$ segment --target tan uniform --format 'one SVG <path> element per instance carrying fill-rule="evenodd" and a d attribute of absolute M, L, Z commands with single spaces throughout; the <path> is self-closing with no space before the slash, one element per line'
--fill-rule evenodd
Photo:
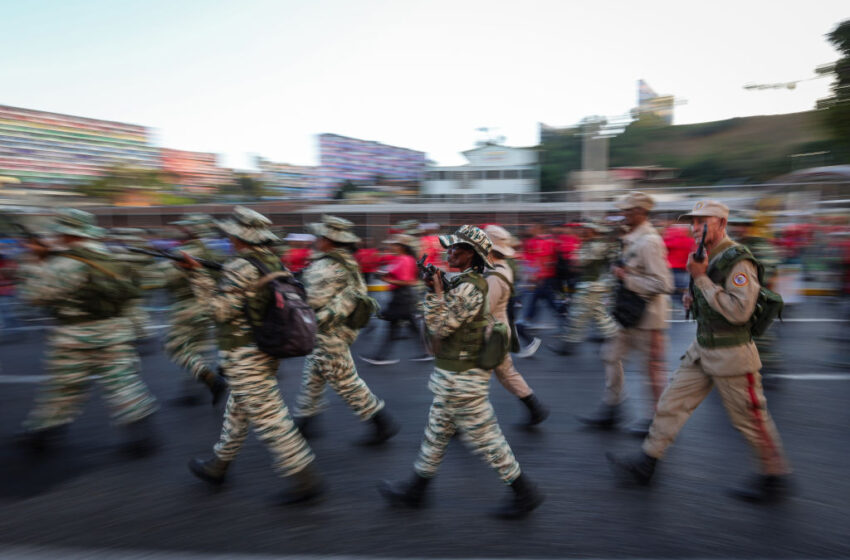
<path fill-rule="evenodd" d="M 757 453 L 764 475 L 782 475 L 790 472 L 777 430 L 767 410 L 759 371 L 761 364 L 755 344 L 751 340 L 743 344 L 706 349 L 695 340 L 686 352 L 657 406 L 657 411 L 648 435 L 643 444 L 644 453 L 652 457 L 661 458 L 691 414 L 716 385 L 732 423 L 744 436 Z M 710 306 L 732 324 L 741 325 L 749 321 L 755 307 L 760 287 L 755 266 L 750 260 L 741 260 L 734 266 L 722 285 L 714 284 L 706 275 L 696 279 L 694 284 L 706 298 Z M 732 243 L 726 239 L 709 254 L 709 265 Z"/>
<path fill-rule="evenodd" d="M 488 275 L 486 279 L 488 284 L 488 297 L 491 313 L 496 320 L 509 325 L 507 308 L 511 295 L 511 288 L 502 279 L 494 275 Z M 515 368 L 510 353 L 507 354 L 503 362 L 493 370 L 501 384 L 512 394 L 520 398 L 528 397 L 532 391 L 522 376 Z M 513 283 L 513 273 L 509 266 L 502 262 L 496 262 L 495 272 L 503 275 L 509 282 Z"/>
<path fill-rule="evenodd" d="M 623 237 L 623 260 L 627 274 L 623 281 L 626 288 L 647 299 L 644 314 L 636 327 L 623 329 L 605 344 L 602 350 L 606 379 L 604 402 L 609 405 L 618 405 L 625 399 L 624 372 L 622 363 L 631 349 L 642 353 L 647 364 L 648 374 L 655 402 L 660 397 L 667 380 L 666 362 L 664 356 L 666 341 L 665 330 L 669 328 L 670 306 L 668 294 L 673 291 L 673 277 L 667 262 L 667 253 L 665 245 L 653 226 L 647 221 Z"/>

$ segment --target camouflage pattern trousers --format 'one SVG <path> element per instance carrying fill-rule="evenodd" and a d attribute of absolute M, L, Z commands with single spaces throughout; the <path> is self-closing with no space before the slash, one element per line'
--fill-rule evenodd
<path fill-rule="evenodd" d="M 275 470 L 283 476 L 292 475 L 302 470 L 314 460 L 313 452 L 296 427 L 280 392 L 276 376 L 279 361 L 251 346 L 220 352 L 221 363 L 230 387 L 220 438 L 214 449 L 216 456 L 223 461 L 231 461 L 235 459 L 247 436 L 249 428 L 253 428 L 256 436 L 269 450 L 273 456 Z"/>
<path fill-rule="evenodd" d="M 314 350 L 305 360 L 301 391 L 297 399 L 297 416 L 308 417 L 318 415 L 327 405 L 323 395 L 327 383 L 341 397 L 361 420 L 368 420 L 384 407 L 384 402 L 373 393 L 358 374 L 349 349 L 349 344 L 344 338 L 327 335 L 320 333 Z"/>
<path fill-rule="evenodd" d="M 128 318 L 132 324 L 133 332 L 137 341 L 142 340 L 148 337 L 148 327 L 150 324 L 150 314 L 143 308 L 144 300 L 140 298 L 132 301 L 127 304 L 124 310 L 124 316 Z"/>
<path fill-rule="evenodd" d="M 102 390 L 113 422 L 118 425 L 123 425 L 143 419 L 156 410 L 156 401 L 139 375 L 139 361 L 137 353 L 131 342 L 124 342 L 97 348 L 83 348 L 71 346 L 51 345 L 47 353 L 46 366 L 49 377 L 36 398 L 35 405 L 24 424 L 25 429 L 35 431 L 71 423 L 82 411 L 93 381 L 97 381 Z"/>
<path fill-rule="evenodd" d="M 619 326 L 608 311 L 605 300 L 610 290 L 596 288 L 594 282 L 590 285 L 579 288 L 572 298 L 568 314 L 566 335 L 562 338 L 571 343 L 582 343 L 587 335 L 587 323 L 592 320 L 596 325 L 602 337 L 608 339 L 616 335 L 619 330 Z"/>
<path fill-rule="evenodd" d="M 490 372 L 478 368 L 457 373 L 436 368 L 428 384 L 434 394 L 434 399 L 430 408 L 423 441 L 413 468 L 417 474 L 426 478 L 434 477 L 445 455 L 451 438 L 458 432 L 466 445 L 496 470 L 504 483 L 511 484 L 521 473 L 520 466 L 502 432 L 488 396 Z"/>
<path fill-rule="evenodd" d="M 193 298 L 187 302 L 179 302 L 174 305 L 172 312 L 170 328 L 166 336 L 165 349 L 170 358 L 182 368 L 190 373 L 193 379 L 202 379 L 212 372 L 205 359 L 205 354 L 212 350 L 211 331 L 213 324 L 210 318 L 196 302 Z"/>

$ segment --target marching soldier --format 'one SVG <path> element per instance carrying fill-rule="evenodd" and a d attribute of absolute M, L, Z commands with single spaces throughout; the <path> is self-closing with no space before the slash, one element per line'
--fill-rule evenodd
<path fill-rule="evenodd" d="M 349 348 L 356 338 L 359 331 L 348 324 L 347 320 L 357 306 L 359 300 L 368 293 L 351 250 L 360 239 L 351 230 L 353 225 L 350 221 L 333 216 L 324 216 L 321 223 L 310 224 L 310 231 L 317 236 L 315 247 L 318 252 L 303 275 L 309 303 L 316 313 L 318 327 L 317 342 L 313 352 L 306 358 L 301 391 L 298 397 L 297 425 L 308 435 L 316 432 L 315 418 L 327 406 L 322 396 L 327 383 L 343 399 L 360 419 L 371 423 L 373 430 L 371 435 L 361 442 L 368 445 L 379 444 L 394 436 L 400 427 L 385 409 L 384 402 L 375 395 L 358 374 Z"/>
<path fill-rule="evenodd" d="M 629 290 L 645 301 L 645 307 L 637 323 L 623 328 L 603 346 L 602 353 L 605 370 L 605 390 L 602 402 L 596 414 L 580 419 L 587 425 L 599 428 L 610 428 L 618 424 L 622 416 L 622 404 L 625 399 L 625 386 L 623 361 L 631 350 L 638 350 L 644 356 L 653 401 L 652 412 L 665 387 L 667 379 L 665 351 L 667 323 L 671 313 L 668 294 L 673 292 L 673 280 L 666 256 L 666 248 L 660 236 L 649 221 L 649 214 L 654 205 L 654 200 L 643 192 L 633 191 L 616 204 L 621 211 L 628 231 L 623 237 L 622 263 L 612 268 L 613 275 Z M 628 430 L 633 434 L 642 436 L 646 434 L 651 420 L 640 420 Z"/>
<path fill-rule="evenodd" d="M 115 256 L 131 264 L 133 280 L 141 290 L 139 296 L 130 301 L 125 308 L 125 314 L 131 321 L 135 335 L 137 344 L 142 344 L 150 338 L 150 315 L 143 307 L 145 300 L 143 292 L 162 287 L 164 278 L 153 257 L 128 251 L 126 247 L 133 247 L 148 248 L 148 244 L 143 236 L 145 231 L 135 228 L 115 228 L 110 231 L 110 238 L 120 244 L 114 248 Z"/>
<path fill-rule="evenodd" d="M 488 225 L 484 231 L 493 243 L 490 253 L 493 269 L 486 274 L 488 289 L 488 304 L 494 318 L 508 325 L 512 324 L 507 307 L 514 293 L 514 273 L 505 260 L 515 256 L 515 250 L 510 246 L 511 236 L 508 231 L 497 225 Z M 509 352 L 502 363 L 493 370 L 503 387 L 518 398 L 528 409 L 529 414 L 528 425 L 533 426 L 543 422 L 549 415 L 549 410 L 539 399 L 516 368 Z M 511 329 L 510 335 L 513 339 L 515 332 Z"/>
<path fill-rule="evenodd" d="M 790 469 L 776 428 L 768 412 L 759 372 L 761 362 L 750 332 L 749 323 L 755 309 L 760 288 L 756 261 L 750 252 L 727 237 L 726 228 L 729 210 L 724 204 L 709 200 L 697 202 L 691 212 L 683 216 L 691 220 L 693 234 L 698 240 L 704 224 L 708 224 L 705 245 L 708 258 L 700 262 L 690 258 L 687 267 L 694 281 L 694 295 L 686 294 L 683 302 L 686 308 L 692 308 L 698 325 L 696 339 L 689 347 L 660 400 L 648 435 L 643 442 L 643 453 L 635 459 L 622 459 L 607 455 L 616 472 L 640 484 L 649 484 L 657 464 L 695 409 L 705 398 L 713 387 L 717 388 L 732 423 L 746 438 L 760 461 L 762 474 L 756 478 L 751 486 L 739 489 L 736 496 L 751 501 L 768 501 L 783 497 L 787 492 Z"/>
<path fill-rule="evenodd" d="M 187 272 L 164 261 L 163 271 L 167 288 L 171 293 L 174 300 L 170 312 L 170 324 L 165 340 L 165 350 L 172 360 L 189 373 L 192 383 L 200 382 L 206 385 L 212 394 L 213 405 L 217 404 L 226 392 L 227 384 L 208 364 L 205 357 L 212 349 L 211 338 L 214 326 L 206 306 L 195 298 Z M 179 227 L 185 239 L 177 249 L 191 256 L 214 261 L 218 260 L 213 253 L 204 243 L 203 238 L 209 235 L 212 218 L 202 214 L 189 214 L 172 224 Z M 183 396 L 177 400 L 178 404 L 192 405 L 201 402 L 193 387 L 185 387 Z"/>
<path fill-rule="evenodd" d="M 214 447 L 214 456 L 206 461 L 194 459 L 189 463 L 190 470 L 201 479 L 216 485 L 223 483 L 229 466 L 236 457 L 251 427 L 272 454 L 276 471 L 293 482 L 291 486 L 278 495 L 279 503 L 286 504 L 310 500 L 322 493 L 322 483 L 313 463 L 313 452 L 295 425 L 283 400 L 276 378 L 279 360 L 258 350 L 245 309 L 246 304 L 258 296 L 254 286 L 263 274 L 250 260 L 256 259 L 271 271 L 281 271 L 280 259 L 267 248 L 267 244 L 277 239 L 268 228 L 270 222 L 265 216 L 244 207 L 236 207 L 230 219 L 216 224 L 229 238 L 236 252 L 235 256 L 225 264 L 217 288 L 213 277 L 187 253 L 181 266 L 191 270 L 190 281 L 196 300 L 206 306 L 219 331 L 219 349 L 220 365 L 230 387 L 220 439 Z"/>
<path fill-rule="evenodd" d="M 616 336 L 620 329 L 608 310 L 606 300 L 611 293 L 613 286 L 610 270 L 611 266 L 617 259 L 618 245 L 605 237 L 609 230 L 599 225 L 590 223 L 585 225 L 586 237 L 578 251 L 578 257 L 580 272 L 580 280 L 576 285 L 577 290 L 573 296 L 568 313 L 566 332 L 559 346 L 553 349 L 560 355 L 569 355 L 574 353 L 578 345 L 584 341 L 588 321 L 592 320 L 603 338 L 607 340 Z"/>
<path fill-rule="evenodd" d="M 26 431 L 22 441 L 34 449 L 42 449 L 55 442 L 82 410 L 92 380 L 97 380 L 104 394 L 113 422 L 128 431 L 128 441 L 123 450 L 136 455 L 146 455 L 157 447 L 150 418 L 156 408 L 156 401 L 139 375 L 139 359 L 133 343 L 135 334 L 123 308 L 136 289 L 129 277 L 128 267 L 109 253 L 101 241 L 104 230 L 94 225 L 94 217 L 89 213 L 73 209 L 60 212 L 52 230 L 61 238 L 62 249 L 55 250 L 34 242 L 28 245 L 39 260 L 21 276 L 27 280 L 21 287 L 21 298 L 31 304 L 46 307 L 58 323 L 49 336 L 46 366 L 49 378 L 43 387 L 24 425 Z"/>
<path fill-rule="evenodd" d="M 542 503 L 543 497 L 521 469 L 500 428 L 488 396 L 490 372 L 476 366 L 483 343 L 483 336 L 488 323 L 487 282 L 482 275 L 484 268 L 490 268 L 489 254 L 492 244 L 486 234 L 476 226 L 463 225 L 454 235 L 440 236 L 440 243 L 448 249 L 448 266 L 463 271 L 450 281 L 448 291 L 443 290 L 441 278 L 430 277 L 426 283 L 433 292 L 426 295 L 424 306 L 425 321 L 429 332 L 435 340 L 435 369 L 428 384 L 434 396 L 418 457 L 414 464 L 414 475 L 408 484 L 380 483 L 379 490 L 391 504 L 417 508 L 423 505 L 427 485 L 436 474 L 452 437 L 459 432 L 467 444 L 496 470 L 501 478 L 514 492 L 513 499 L 496 513 L 503 518 L 516 518 L 528 514 Z"/>

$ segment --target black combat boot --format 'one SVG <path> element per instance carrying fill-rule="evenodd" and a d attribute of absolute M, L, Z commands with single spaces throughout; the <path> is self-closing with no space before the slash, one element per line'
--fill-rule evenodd
<path fill-rule="evenodd" d="M 398 433 L 400 429 L 400 425 L 387 413 L 385 408 L 382 408 L 369 419 L 373 429 L 372 433 L 358 442 L 361 445 L 369 446 L 383 443 Z"/>
<path fill-rule="evenodd" d="M 224 377 L 211 371 L 200 379 L 207 386 L 211 393 L 212 397 L 212 406 L 214 407 L 219 403 L 226 393 L 228 388 L 228 385 Z"/>
<path fill-rule="evenodd" d="M 622 414 L 621 405 L 610 405 L 602 403 L 595 413 L 589 416 L 581 417 L 578 419 L 589 427 L 604 429 L 609 429 L 613 428 L 620 422 Z"/>
<path fill-rule="evenodd" d="M 549 415 L 549 409 L 541 403 L 534 393 L 533 393 L 519 400 L 528 408 L 530 415 L 527 424 L 529 426 L 534 426 L 544 421 Z"/>
<path fill-rule="evenodd" d="M 494 516 L 504 519 L 517 519 L 525 516 L 538 507 L 544 500 L 543 494 L 539 492 L 535 484 L 528 480 L 525 474 L 521 474 L 510 486 L 514 494 L 503 505 L 493 512 Z"/>
<path fill-rule="evenodd" d="M 125 430 L 127 434 L 127 440 L 121 447 L 122 453 L 134 458 L 140 458 L 150 456 L 156 451 L 159 446 L 158 439 L 155 432 L 152 415 L 149 415 L 141 419 L 130 423 L 125 426 Z"/>
<path fill-rule="evenodd" d="M 32 453 L 42 453 L 55 448 L 66 438 L 69 427 L 69 423 L 38 430 L 23 432 L 15 436 L 14 442 L 17 447 Z"/>
<path fill-rule="evenodd" d="M 378 485 L 378 490 L 383 497 L 393 506 L 399 507 L 418 508 L 422 507 L 425 502 L 425 491 L 432 478 L 426 478 L 415 473 L 408 483 L 391 483 L 387 481 L 381 481 Z"/>
<path fill-rule="evenodd" d="M 736 497 L 743 500 L 756 503 L 768 503 L 780 501 L 788 496 L 790 490 L 789 477 L 786 475 L 757 475 L 744 486 L 732 490 L 732 494 Z"/>
<path fill-rule="evenodd" d="M 605 453 L 613 472 L 622 481 L 645 486 L 650 483 L 656 467 L 657 461 L 656 459 L 641 452 L 639 455 L 630 459 L 623 458 L 619 458 L 610 453 Z"/>
<path fill-rule="evenodd" d="M 230 462 L 221 459 L 214 455 L 211 459 L 204 461 L 196 458 L 191 460 L 188 464 L 190 471 L 199 478 L 211 484 L 218 486 L 224 483 L 226 475 Z"/>
<path fill-rule="evenodd" d="M 307 502 L 313 500 L 321 495 L 324 490 L 324 485 L 321 477 L 312 462 L 303 469 L 294 474 L 287 477 L 290 482 L 290 487 L 275 496 L 275 502 L 280 505 L 287 505 Z"/>

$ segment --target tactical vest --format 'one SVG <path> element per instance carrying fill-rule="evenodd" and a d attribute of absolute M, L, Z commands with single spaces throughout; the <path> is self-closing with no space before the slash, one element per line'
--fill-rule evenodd
<path fill-rule="evenodd" d="M 713 348 L 737 346 L 745 344 L 752 340 L 749 321 L 741 325 L 732 324 L 720 313 L 712 308 L 699 288 L 694 284 L 694 315 L 697 322 L 697 341 L 703 348 Z M 713 283 L 723 286 L 733 267 L 739 262 L 746 259 L 752 261 L 757 269 L 760 282 L 762 275 L 762 267 L 749 250 L 742 245 L 733 242 L 708 267 L 707 274 Z"/>
<path fill-rule="evenodd" d="M 264 288 L 250 298 L 246 298 L 244 304 L 243 315 L 247 328 L 243 327 L 241 322 L 237 323 L 233 321 L 217 324 L 218 342 L 219 348 L 223 350 L 230 350 L 255 344 L 253 334 L 250 325 L 250 315 L 259 315 L 264 310 L 268 303 L 268 292 Z M 278 256 L 271 253 L 256 251 L 247 256 L 260 260 L 269 270 L 274 271 L 282 270 L 282 266 Z M 252 265 L 249 265 L 257 271 L 257 280 L 263 274 Z M 245 258 L 241 254 L 238 258 Z"/>
<path fill-rule="evenodd" d="M 72 299 L 64 304 L 77 303 L 79 315 L 69 316 L 57 311 L 55 314 L 58 324 L 71 325 L 91 321 L 108 319 L 121 315 L 128 301 L 139 296 L 140 292 L 131 280 L 131 269 L 127 264 L 102 253 L 81 247 L 74 247 L 59 254 L 59 258 L 71 258 L 84 264 L 87 268 L 88 278 L 85 284 L 79 288 Z"/>
<path fill-rule="evenodd" d="M 462 325 L 447 337 L 440 340 L 435 350 L 435 366 L 446 370 L 458 372 L 476 368 L 477 359 L 482 347 L 486 328 L 488 324 L 489 304 L 487 297 L 488 287 L 486 280 L 481 274 L 474 272 L 460 274 L 451 279 L 448 290 L 452 290 L 465 283 L 470 283 L 483 294 L 483 302 L 474 318 Z"/>

